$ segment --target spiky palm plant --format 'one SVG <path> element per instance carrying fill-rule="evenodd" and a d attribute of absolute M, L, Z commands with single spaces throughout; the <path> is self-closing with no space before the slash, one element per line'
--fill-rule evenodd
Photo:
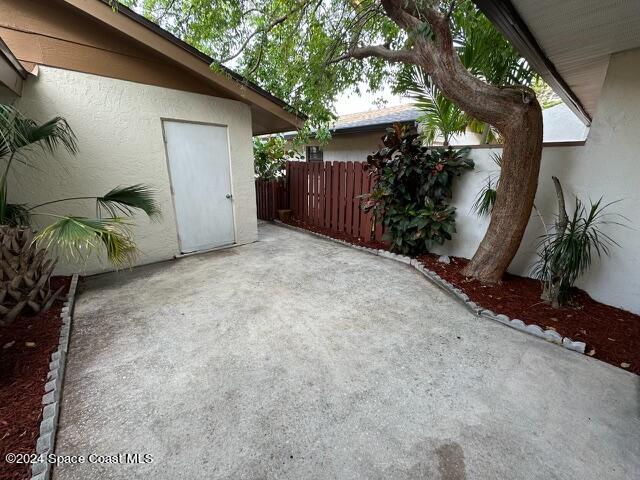
<path fill-rule="evenodd" d="M 10 171 L 17 164 L 33 167 L 33 161 L 37 154 L 52 154 L 61 147 L 74 156 L 77 152 L 76 136 L 64 118 L 57 117 L 40 124 L 26 117 L 10 105 L 0 105 L 0 161 L 4 163 L 0 180 L 0 325 L 7 325 L 25 310 L 36 312 L 49 308 L 61 292 L 51 290 L 49 280 L 59 255 L 78 260 L 99 249 L 104 250 L 109 261 L 118 267 L 130 264 L 135 259 L 137 251 L 130 229 L 130 217 L 138 210 L 155 219 L 160 213 L 152 189 L 142 184 L 115 188 L 103 196 L 79 196 L 55 200 L 37 205 L 13 204 L 8 202 Z M 53 214 L 42 207 L 70 200 L 94 201 L 96 205 L 96 218 Z M 32 230 L 31 221 L 33 217 L 49 218 L 53 222 L 36 233 Z"/>
<path fill-rule="evenodd" d="M 546 233 L 541 237 L 539 248 L 539 258 L 533 269 L 533 273 L 543 284 L 542 299 L 549 303 L 555 308 L 567 304 L 570 299 L 570 290 L 580 276 L 588 270 L 595 255 L 599 257 L 609 255 L 611 247 L 620 245 L 604 231 L 604 227 L 611 225 L 624 225 L 609 218 L 605 210 L 616 202 L 603 204 L 601 199 L 595 202 L 590 202 L 589 208 L 576 196 L 573 214 L 569 216 L 566 211 L 563 191 L 559 179 L 553 176 L 558 202 L 558 214 L 555 224 L 548 229 L 545 224 Z M 618 218 L 625 218 L 617 214 Z"/>
<path fill-rule="evenodd" d="M 499 170 L 490 172 L 482 189 L 479 191 L 471 208 L 471 212 L 475 213 L 478 217 L 488 216 L 490 215 L 497 196 L 497 190 L 500 178 L 500 172 Z M 491 159 L 500 170 L 502 164 L 502 155 L 497 153 L 491 153 Z"/>

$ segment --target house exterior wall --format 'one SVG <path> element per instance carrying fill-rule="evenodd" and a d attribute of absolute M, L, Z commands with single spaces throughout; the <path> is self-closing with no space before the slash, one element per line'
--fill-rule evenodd
<path fill-rule="evenodd" d="M 382 132 L 366 133 L 346 135 L 335 135 L 328 144 L 322 146 L 324 154 L 324 161 L 365 161 L 368 155 L 373 153 L 382 146 L 381 137 L 385 135 L 383 130 Z M 306 145 L 320 145 L 317 141 L 312 140 Z"/>
<path fill-rule="evenodd" d="M 572 209 L 574 194 L 588 203 L 589 199 L 596 201 L 602 196 L 605 202 L 623 200 L 610 207 L 609 212 L 623 215 L 626 219 L 611 217 L 632 228 L 627 228 L 611 225 L 605 227 L 605 231 L 620 243 L 621 248 L 613 247 L 610 257 L 595 261 L 590 271 L 577 284 L 597 300 L 635 312 L 640 313 L 640 218 L 640 163 L 638 159 L 640 148 L 640 102 L 634 100 L 640 97 L 640 49 L 617 54 L 612 57 L 595 116 L 585 146 L 557 147 L 544 147 L 536 205 L 547 223 L 553 222 L 557 207 L 551 175 L 557 176 L 562 181 L 568 208 Z M 471 157 L 476 161 L 476 172 L 466 174 L 457 181 L 454 193 L 454 204 L 457 208 L 457 233 L 452 241 L 439 249 L 437 253 L 468 257 L 473 255 L 487 228 L 488 219 L 479 219 L 470 213 L 470 209 L 488 174 L 498 172 L 489 155 L 500 150 L 478 148 L 472 150 Z M 528 275 L 536 258 L 536 246 L 543 229 L 540 219 L 534 212 L 517 255 L 509 269 L 512 273 Z"/>
<path fill-rule="evenodd" d="M 35 154 L 40 171 L 21 167 L 16 171 L 20 176 L 9 183 L 16 186 L 9 193 L 11 202 L 36 204 L 64 197 L 103 194 L 115 186 L 145 183 L 155 188 L 162 211 L 162 221 L 154 223 L 142 216 L 136 217 L 133 232 L 141 253 L 138 265 L 169 259 L 179 253 L 177 230 L 162 130 L 162 118 L 215 124 L 228 126 L 236 240 L 237 244 L 252 242 L 257 238 L 257 229 L 252 148 L 251 111 L 246 104 L 236 101 L 49 67 L 40 67 L 39 76 L 26 82 L 23 95 L 14 105 L 28 116 L 42 122 L 59 114 L 66 119 L 78 137 L 79 153 L 73 157 L 60 150 L 54 159 Z M 82 265 L 62 261 L 59 272 L 80 271 L 89 274 L 113 269 L 104 259 L 92 258 Z M 95 203 L 86 201 L 52 207 L 57 213 L 91 216 L 95 215 Z M 34 219 L 43 223 L 44 217 Z"/>

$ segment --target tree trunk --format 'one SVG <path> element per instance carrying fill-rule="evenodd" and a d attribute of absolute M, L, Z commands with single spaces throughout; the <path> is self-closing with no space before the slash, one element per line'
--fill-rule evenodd
<path fill-rule="evenodd" d="M 3 225 L 0 228 L 0 325 L 9 325 L 25 309 L 33 313 L 48 309 L 62 291 L 64 287 L 55 292 L 50 289 L 49 280 L 55 266 L 55 261 L 48 259 L 44 249 L 38 249 L 33 242 L 33 234 L 28 227 L 23 228 Z"/>
<path fill-rule="evenodd" d="M 486 283 L 498 282 L 516 254 L 530 217 L 536 192 L 542 151 L 542 110 L 531 88 L 515 86 L 499 87 L 487 84 L 470 73 L 462 64 L 454 47 L 447 15 L 430 6 L 430 2 L 407 2 L 403 0 L 382 0 L 382 4 L 388 16 L 409 34 L 414 43 L 412 49 L 393 56 L 386 55 L 396 61 L 413 62 L 427 72 L 446 97 L 471 116 L 496 127 L 504 138 L 501 175 L 488 229 L 479 247 L 463 273 Z M 433 36 L 419 34 L 424 30 L 424 18 L 428 20 Z"/>
<path fill-rule="evenodd" d="M 521 243 L 533 207 L 538 181 L 542 148 L 542 122 L 540 106 L 536 103 L 523 110 L 521 122 L 515 123 L 510 131 L 503 132 L 504 145 L 500 178 L 497 189 L 495 202 L 492 209 L 490 224 L 485 235 L 473 257 L 461 273 L 487 283 L 494 283 L 499 281 L 513 259 Z"/>

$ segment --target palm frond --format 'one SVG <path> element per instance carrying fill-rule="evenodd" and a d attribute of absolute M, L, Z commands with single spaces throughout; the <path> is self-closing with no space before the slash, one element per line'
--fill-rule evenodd
<path fill-rule="evenodd" d="M 159 219 L 161 212 L 159 206 L 155 198 L 156 191 L 144 184 L 139 184 L 131 186 L 123 187 L 120 186 L 113 189 L 103 196 L 96 199 L 98 212 L 100 217 L 105 212 L 112 217 L 116 217 L 120 215 L 128 216 L 132 216 L 135 210 L 140 210 L 146 213 L 152 219 Z"/>
<path fill-rule="evenodd" d="M 611 220 L 609 215 L 606 211 L 614 202 L 607 204 L 602 204 L 602 198 L 595 202 L 590 202 L 588 209 L 581 200 L 576 197 L 574 208 L 564 231 L 552 230 L 540 237 L 539 246 L 539 258 L 532 270 L 533 275 L 546 284 L 559 284 L 559 300 L 561 304 L 567 301 L 569 293 L 569 288 L 574 285 L 577 279 L 589 269 L 595 257 L 599 258 L 610 254 L 611 248 L 620 245 L 604 229 L 608 226 L 614 225 L 625 226 L 622 222 Z M 615 215 L 623 219 L 623 216 Z"/>
<path fill-rule="evenodd" d="M 56 151 L 58 147 L 62 147 L 72 154 L 76 154 L 78 150 L 77 145 L 76 136 L 65 119 L 61 117 L 55 117 L 39 125 L 34 121 L 21 115 L 15 118 L 14 127 L 19 135 L 15 136 L 12 146 L 12 151 L 18 151 L 25 148 L 37 145 L 47 152 L 52 154 Z"/>
<path fill-rule="evenodd" d="M 25 226 L 30 224 L 30 218 L 31 218 L 29 210 L 26 205 L 22 204 L 10 204 L 8 203 L 3 206 L 4 208 L 0 209 L 3 212 L 1 216 L 3 224 L 14 226 Z"/>
<path fill-rule="evenodd" d="M 415 67 L 408 70 L 402 70 L 399 81 L 399 87 L 415 100 L 415 106 L 424 113 L 417 120 L 421 127 L 423 140 L 428 144 L 433 144 L 438 136 L 442 136 L 445 144 L 449 143 L 453 135 L 464 132 L 470 120 L 468 116 L 452 102 L 444 96 L 422 69 Z"/>
<path fill-rule="evenodd" d="M 137 257 L 137 250 L 127 220 L 119 217 L 109 218 L 90 218 L 66 216 L 56 216 L 58 220 L 44 228 L 38 233 L 34 240 L 49 250 L 55 250 L 68 259 L 74 261 L 86 259 L 89 254 L 99 249 L 104 249 L 108 260 L 117 267 L 131 266 Z"/>
<path fill-rule="evenodd" d="M 497 196 L 497 180 L 495 183 L 490 175 L 486 181 L 486 183 L 483 188 L 479 191 L 471 208 L 471 212 L 476 214 L 477 216 L 481 217 L 490 215 Z"/>

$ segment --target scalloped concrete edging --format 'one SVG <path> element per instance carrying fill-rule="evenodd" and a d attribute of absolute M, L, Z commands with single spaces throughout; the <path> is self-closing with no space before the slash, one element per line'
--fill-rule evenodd
<path fill-rule="evenodd" d="M 410 265 L 424 275 L 427 279 L 453 296 L 461 302 L 474 314 L 497 322 L 509 327 L 542 339 L 579 353 L 584 354 L 586 346 L 585 342 L 574 341 L 567 337 L 563 337 L 555 331 L 550 329 L 546 330 L 535 324 L 525 324 L 521 319 L 510 319 L 507 315 L 497 314 L 490 310 L 485 309 L 475 303 L 461 290 L 421 264 L 417 259 L 393 253 L 386 250 L 369 248 L 357 245 L 309 230 L 287 224 L 278 220 L 273 220 L 276 224 L 290 229 L 317 236 L 343 245 Z"/>
<path fill-rule="evenodd" d="M 36 454 L 45 457 L 54 452 L 60 407 L 60 402 L 70 335 L 70 331 L 75 301 L 75 296 L 79 277 L 76 273 L 72 278 L 68 294 L 60 315 L 63 321 L 60 333 L 58 348 L 51 356 L 45 389 L 45 393 L 42 400 L 43 408 L 43 417 L 40 427 L 40 433 L 36 445 Z M 31 480 L 49 480 L 52 467 L 51 463 L 45 461 L 33 463 Z"/>

